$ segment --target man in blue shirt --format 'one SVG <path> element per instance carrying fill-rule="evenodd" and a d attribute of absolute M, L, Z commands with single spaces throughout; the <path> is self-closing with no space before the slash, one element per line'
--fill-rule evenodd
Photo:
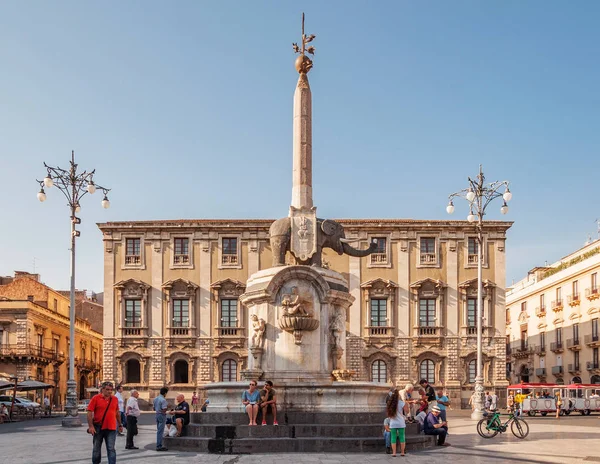
<path fill-rule="evenodd" d="M 168 451 L 168 449 L 163 446 L 163 437 L 166 420 L 166 414 L 168 406 L 165 396 L 169 390 L 166 386 L 160 389 L 160 394 L 154 399 L 153 406 L 156 416 L 157 430 L 156 451 Z"/>
<path fill-rule="evenodd" d="M 427 416 L 424 422 L 424 433 L 427 435 L 432 435 L 437 436 L 437 446 L 450 446 L 450 444 L 445 442 L 447 434 L 447 423 L 443 421 L 439 417 L 441 411 L 440 410 L 439 406 L 433 406 L 431 412 Z"/>
<path fill-rule="evenodd" d="M 440 410 L 440 417 L 444 423 L 447 419 L 447 415 L 446 417 L 447 412 L 446 407 L 450 405 L 450 401 L 448 397 L 443 393 L 443 388 L 440 386 L 437 390 L 436 401 L 437 399 L 437 405 Z"/>

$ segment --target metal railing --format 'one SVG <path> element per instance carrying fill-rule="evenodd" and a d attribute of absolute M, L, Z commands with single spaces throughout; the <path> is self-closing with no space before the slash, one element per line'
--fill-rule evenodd
<path fill-rule="evenodd" d="M 141 255 L 126 255 L 125 258 L 125 265 L 140 265 L 141 263 Z"/>
<path fill-rule="evenodd" d="M 420 263 L 423 264 L 435 264 L 437 261 L 437 254 L 435 253 L 421 253 L 420 256 Z"/>
<path fill-rule="evenodd" d="M 563 350 L 563 342 L 552 342 L 550 346 L 550 350 L 554 352 L 561 351 Z"/>
<path fill-rule="evenodd" d="M 535 309 L 535 313 L 537 317 L 544 317 L 546 314 L 546 306 L 544 305 L 545 306 L 536 307 Z"/>
<path fill-rule="evenodd" d="M 545 377 L 546 375 L 546 368 L 536 368 L 535 371 L 535 375 L 538 377 Z"/>
<path fill-rule="evenodd" d="M 600 293 L 599 292 L 598 287 L 590 287 L 585 290 L 585 294 L 588 299 L 592 300 L 600 297 Z"/>
<path fill-rule="evenodd" d="M 173 258 L 173 263 L 176 265 L 182 265 L 189 264 L 190 260 L 190 258 L 189 254 L 175 254 Z"/>
<path fill-rule="evenodd" d="M 469 254 L 467 257 L 467 261 L 469 265 L 473 265 L 478 263 L 479 256 L 477 255 L 479 254 Z"/>
<path fill-rule="evenodd" d="M 563 374 L 563 366 L 553 366 L 552 369 L 552 374 L 555 375 L 559 375 Z"/>
<path fill-rule="evenodd" d="M 238 264 L 238 258 L 237 254 L 223 254 L 222 257 L 222 261 L 221 261 L 223 265 L 233 265 Z"/>
<path fill-rule="evenodd" d="M 559 311 L 563 309 L 563 300 L 561 299 L 556 300 L 552 301 L 551 306 L 552 310 L 555 311 Z"/>
<path fill-rule="evenodd" d="M 591 345 L 600 344 L 600 338 L 599 334 L 587 334 L 589 335 L 585 335 L 585 344 L 587 345 Z"/>
<path fill-rule="evenodd" d="M 600 369 L 600 363 L 598 362 L 597 362 L 590 361 L 586 362 L 586 370 L 590 371 L 591 370 Z"/>
<path fill-rule="evenodd" d="M 34 357 L 38 357 L 49 361 L 64 362 L 65 358 L 64 354 L 55 351 L 54 349 L 42 347 L 34 344 L 4 344 L 0 346 L 0 356 L 5 357 L 20 357 L 25 356 Z"/>
<path fill-rule="evenodd" d="M 572 348 L 576 348 L 580 347 L 580 339 L 578 338 L 572 338 L 567 340 L 567 348 L 571 349 Z"/>
<path fill-rule="evenodd" d="M 579 293 L 575 293 L 571 295 L 568 295 L 567 300 L 568 298 L 568 304 L 572 306 L 580 303 L 580 295 Z"/>
<path fill-rule="evenodd" d="M 568 372 L 571 373 L 575 373 L 580 372 L 580 365 L 578 364 L 568 364 Z"/>
<path fill-rule="evenodd" d="M 370 255 L 371 257 L 371 262 L 372 264 L 376 264 L 387 263 L 387 253 L 374 253 Z"/>

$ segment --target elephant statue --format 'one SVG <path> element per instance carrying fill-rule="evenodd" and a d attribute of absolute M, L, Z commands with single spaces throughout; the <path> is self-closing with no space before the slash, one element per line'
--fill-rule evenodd
<path fill-rule="evenodd" d="M 297 264 L 312 265 L 322 267 L 322 252 L 323 248 L 331 248 L 339 254 L 347 254 L 354 257 L 364 257 L 369 255 L 375 251 L 377 247 L 376 243 L 371 243 L 368 249 L 362 250 L 353 247 L 349 244 L 350 240 L 346 240 L 343 226 L 332 220 L 317 218 L 317 223 L 316 252 L 306 261 L 302 261 L 295 257 Z M 286 252 L 290 250 L 291 232 L 291 217 L 287 217 L 276 220 L 270 227 L 270 243 L 273 255 L 273 267 L 286 265 L 285 260 Z"/>

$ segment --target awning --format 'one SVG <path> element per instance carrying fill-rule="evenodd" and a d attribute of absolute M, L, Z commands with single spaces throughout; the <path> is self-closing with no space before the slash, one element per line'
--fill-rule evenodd
<path fill-rule="evenodd" d="M 0 379 L 0 390 L 5 390 L 14 388 L 14 383 L 10 381 L 2 379 Z"/>
<path fill-rule="evenodd" d="M 29 391 L 43 389 L 53 388 L 53 385 L 38 381 L 30 379 L 17 383 L 17 391 Z"/>

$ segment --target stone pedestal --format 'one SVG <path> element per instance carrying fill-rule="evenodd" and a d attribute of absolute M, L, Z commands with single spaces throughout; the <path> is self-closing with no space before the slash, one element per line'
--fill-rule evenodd
<path fill-rule="evenodd" d="M 248 339 L 249 352 L 248 369 L 243 375 L 247 379 L 250 374 L 260 374 L 260 379 L 268 379 L 278 384 L 286 382 L 331 382 L 333 370 L 346 368 L 343 355 L 345 351 L 346 313 L 354 299 L 348 292 L 347 283 L 339 273 L 318 267 L 297 265 L 276 267 L 257 272 L 247 280 L 246 292 L 239 299 L 248 309 L 248 327 L 256 326 L 255 330 L 249 330 Z M 264 333 L 259 332 L 261 319 L 265 322 Z"/>

